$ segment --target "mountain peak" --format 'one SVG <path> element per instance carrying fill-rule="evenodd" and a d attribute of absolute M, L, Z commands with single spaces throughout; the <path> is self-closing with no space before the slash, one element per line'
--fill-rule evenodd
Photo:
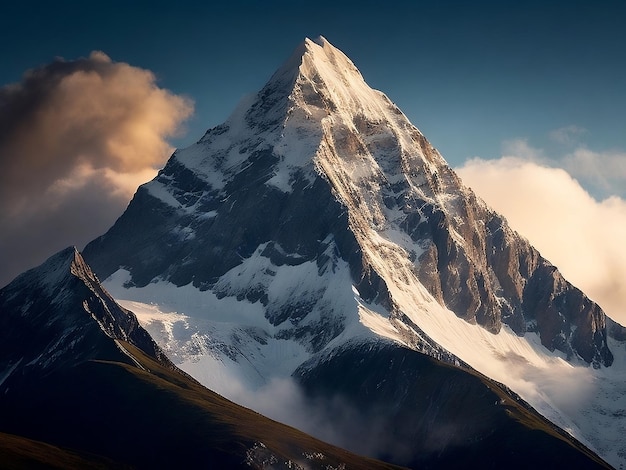
<path fill-rule="evenodd" d="M 152 357 L 168 365 L 169 363 L 144 329 L 140 327 L 134 314 L 120 307 L 102 286 L 90 267 L 75 247 L 69 247 L 53 255 L 39 266 L 24 273 L 0 290 L 0 330 L 4 331 L 0 336 L 0 367 L 23 362 L 33 370 L 50 370 L 56 367 L 79 363 L 95 357 L 106 358 L 116 357 L 128 360 L 126 352 L 119 348 L 118 340 L 127 341 L 135 345 Z"/>
<path fill-rule="evenodd" d="M 370 95 L 373 91 L 365 82 L 361 73 L 350 59 L 340 50 L 335 47 L 321 35 L 316 40 L 304 39 L 304 49 L 298 69 L 300 80 L 296 80 L 296 89 L 299 82 L 310 82 L 316 92 L 333 103 L 335 108 L 352 109 L 356 106 L 367 109 Z"/>
<path fill-rule="evenodd" d="M 304 45 L 305 53 L 309 52 L 309 57 L 317 61 L 329 62 L 336 67 L 348 69 L 354 72 L 360 73 L 356 67 L 348 57 L 339 49 L 333 45 L 324 37 L 321 35 L 314 39 L 305 38 Z"/>
<path fill-rule="evenodd" d="M 99 281 L 80 253 L 75 246 L 70 246 L 52 255 L 39 266 L 27 271 L 14 280 L 8 287 L 12 285 L 36 285 L 50 294 L 71 282 L 78 280 L 87 285 L 97 284 Z"/>
<path fill-rule="evenodd" d="M 306 38 L 295 49 L 291 56 L 280 66 L 264 88 L 274 88 L 278 82 L 282 88 L 293 86 L 298 81 L 298 77 L 303 77 L 317 81 L 333 82 L 338 78 L 343 77 L 342 82 L 363 81 L 361 74 L 349 58 L 321 35 L 315 39 Z"/>
<path fill-rule="evenodd" d="M 195 146 L 176 151 L 173 158 L 210 183 L 213 189 L 219 191 L 243 168 L 249 167 L 250 156 L 264 154 L 267 161 L 277 159 L 276 166 L 269 170 L 267 184 L 287 193 L 292 191 L 297 172 L 311 183 L 325 163 L 326 145 L 346 147 L 345 157 L 351 160 L 356 153 L 367 158 L 362 163 L 363 170 L 369 172 L 392 171 L 392 179 L 402 178 L 401 173 L 409 154 L 420 166 L 427 160 L 432 172 L 446 164 L 400 110 L 381 92 L 370 88 L 357 68 L 348 57 L 321 36 L 315 40 L 306 38 L 295 50 L 257 94 L 243 101 L 225 123 L 209 130 Z M 162 191 L 159 183 L 151 182 L 147 187 L 151 193 L 176 207 L 177 203 Z M 216 153 L 208 154 L 204 150 L 209 147 L 216 148 Z M 388 152 L 378 151 L 389 145 Z M 162 174 L 163 184 L 168 179 Z"/>
<path fill-rule="evenodd" d="M 323 47 L 326 45 L 333 47 L 324 36 L 320 35 L 319 36 L 313 39 L 305 38 L 305 41 L 309 40 Z"/>

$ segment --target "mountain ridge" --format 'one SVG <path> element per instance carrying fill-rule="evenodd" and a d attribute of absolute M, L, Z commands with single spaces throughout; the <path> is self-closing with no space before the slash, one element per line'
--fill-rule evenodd
<path fill-rule="evenodd" d="M 31 374 L 61 367 L 72 366 L 90 359 L 97 353 L 108 351 L 105 355 L 118 360 L 132 360 L 119 347 L 115 347 L 109 339 L 122 339 L 140 345 L 147 353 L 164 362 L 169 363 L 156 344 L 144 329 L 140 327 L 136 317 L 116 304 L 112 297 L 102 289 L 97 278 L 74 247 L 68 247 L 50 258 L 39 267 L 23 273 L 1 291 L 0 300 L 3 306 L 3 314 L 0 320 L 2 327 L 13 334 L 6 337 L 0 347 L 0 356 L 7 369 L 15 368 L 21 363 Z M 3 379 L 3 389 L 6 394 L 8 389 L 7 376 Z M 80 307 L 76 305 L 77 297 L 81 299 Z"/>

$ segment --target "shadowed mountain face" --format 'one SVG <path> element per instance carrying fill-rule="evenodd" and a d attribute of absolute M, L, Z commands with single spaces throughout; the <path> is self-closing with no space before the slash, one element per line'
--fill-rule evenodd
<path fill-rule="evenodd" d="M 12 468 L 167 468 L 211 465 L 217 468 L 267 468 L 269 462 L 276 468 L 295 468 L 296 464 L 311 468 L 339 468 L 343 465 L 352 468 L 394 468 L 390 465 L 360 457 L 322 442 L 235 404 L 208 390 L 173 366 L 138 322 L 135 315 L 116 304 L 75 249 L 67 249 L 52 257 L 41 266 L 25 273 L 0 291 L 0 466 Z"/>
<path fill-rule="evenodd" d="M 19 373 L 10 372 L 0 383 L 0 392 L 9 395 L 11 388 L 19 388 L 20 381 L 36 380 L 61 368 L 72 367 L 93 359 L 113 360 L 133 364 L 132 360 L 114 341 L 119 340 L 131 342 L 151 356 L 174 368 L 147 332 L 140 327 L 136 317 L 118 305 L 103 288 L 80 254 L 72 247 L 55 254 L 39 267 L 24 273 L 0 291 L 1 312 L 0 319 L 0 369 L 6 371 L 17 369 Z"/>

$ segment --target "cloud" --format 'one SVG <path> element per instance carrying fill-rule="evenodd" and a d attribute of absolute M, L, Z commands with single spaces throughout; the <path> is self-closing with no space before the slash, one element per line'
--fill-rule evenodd
<path fill-rule="evenodd" d="M 586 186 L 592 188 L 597 192 L 601 194 L 609 194 L 614 193 L 618 194 L 622 197 L 626 197 L 626 152 L 614 151 L 595 152 L 584 147 L 580 147 L 563 157 L 562 162 L 563 167 Z"/>
<path fill-rule="evenodd" d="M 107 229 L 122 211 L 138 185 L 152 178 L 173 150 L 166 139 L 178 135 L 183 121 L 193 113 L 192 101 L 157 87 L 155 76 L 150 71 L 113 61 L 103 53 L 95 51 L 87 58 L 70 61 L 58 59 L 49 64 L 25 73 L 21 82 L 0 87 L 0 223 L 2 227 L 0 242 L 3 264 L 0 274 L 0 287 L 20 272 L 40 262 L 53 252 L 72 244 L 80 247 Z"/>
<path fill-rule="evenodd" d="M 533 147 L 529 144 L 527 139 L 513 139 L 502 142 L 502 152 L 504 156 L 512 156 L 528 161 L 533 161 L 538 162 L 546 160 L 543 150 Z"/>
<path fill-rule="evenodd" d="M 578 138 L 583 135 L 588 131 L 581 127 L 574 125 L 570 125 L 551 131 L 549 134 L 550 139 L 557 143 L 564 145 L 572 145 L 578 143 Z"/>
<path fill-rule="evenodd" d="M 597 197 L 607 197 L 613 195 L 617 195 L 623 198 L 626 197 L 626 152 L 618 150 L 592 151 L 575 138 L 587 132 L 583 129 L 573 125 L 550 132 L 551 139 L 567 146 L 567 150 L 559 156 L 549 155 L 542 149 L 531 146 L 527 139 L 515 139 L 502 142 L 502 155 L 506 157 L 512 157 L 539 164 L 548 167 L 562 168 L 579 181 L 581 185 Z"/>
<path fill-rule="evenodd" d="M 599 304 L 616 321 L 626 325 L 626 251 L 623 244 L 626 239 L 626 200 L 615 195 L 600 201 L 594 199 L 565 169 L 553 168 L 529 159 L 527 153 L 524 158 L 508 156 L 495 160 L 472 159 L 456 170 L 467 185 L 471 187 L 492 207 L 506 217 L 512 227 L 527 238 L 548 259 L 557 266 L 566 278 Z"/>
<path fill-rule="evenodd" d="M 409 462 L 413 449 L 406 447 L 406 442 L 398 442 L 391 433 L 384 432 L 389 426 L 390 412 L 388 408 L 380 409 L 376 406 L 358 407 L 346 397 L 335 395 L 329 398 L 322 396 L 311 398 L 293 377 L 274 377 L 255 389 L 249 389 L 237 375 L 226 372 L 221 375 L 219 384 L 211 384 L 209 388 L 240 405 L 250 408 L 265 416 L 296 428 L 319 439 L 358 454 L 378 458 L 391 456 L 395 462 Z"/>

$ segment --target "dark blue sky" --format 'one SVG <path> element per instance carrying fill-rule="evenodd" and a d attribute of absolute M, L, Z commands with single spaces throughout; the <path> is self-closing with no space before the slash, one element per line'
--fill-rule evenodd
<path fill-rule="evenodd" d="M 198 139 L 206 129 L 222 122 L 243 95 L 257 91 L 304 37 L 322 35 L 352 58 L 370 85 L 387 93 L 453 166 L 472 156 L 499 158 L 503 141 L 524 137 L 533 145 L 550 150 L 549 132 L 569 125 L 584 129 L 584 144 L 600 152 L 609 149 L 626 150 L 626 2 L 620 1 L 441 1 L 389 2 L 363 1 L 240 1 L 218 3 L 185 1 L 27 2 L 4 5 L 0 21 L 0 85 L 18 81 L 25 70 L 50 62 L 56 55 L 71 60 L 100 49 L 114 59 L 154 71 L 161 86 L 194 99 L 197 112 L 187 125 L 188 134 L 173 143 L 181 147 Z"/>

